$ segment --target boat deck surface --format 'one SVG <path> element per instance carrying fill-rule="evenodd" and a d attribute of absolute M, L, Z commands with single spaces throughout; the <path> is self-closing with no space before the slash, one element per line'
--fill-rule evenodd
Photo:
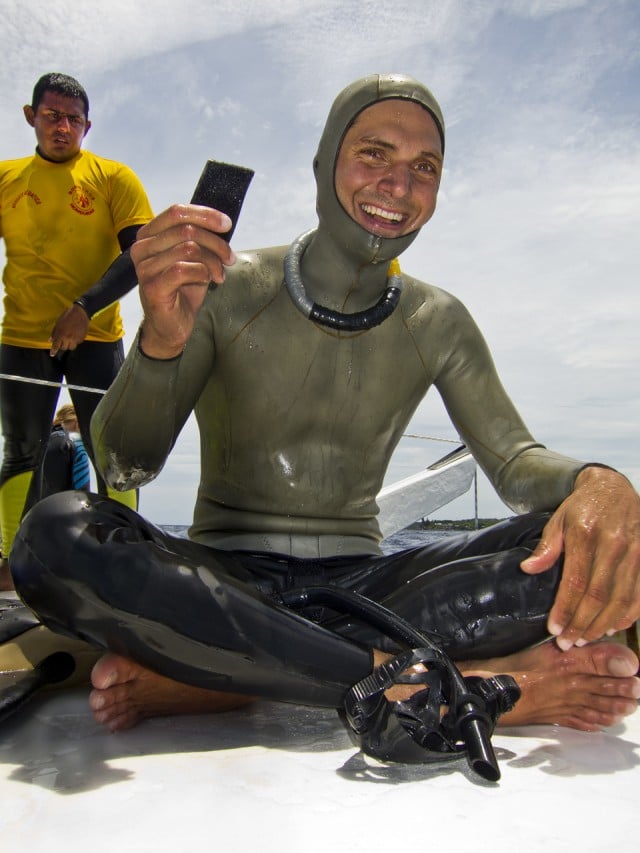
<path fill-rule="evenodd" d="M 637 851 L 640 822 L 637 799 L 640 788 L 640 712 L 613 729 L 592 735 L 553 726 L 501 729 L 492 738 L 503 776 L 496 784 L 475 777 L 462 758 L 446 764 L 413 766 L 383 765 L 366 759 L 354 748 L 335 712 L 261 701 L 232 713 L 152 719 L 129 731 L 110 735 L 95 723 L 87 707 L 87 687 L 42 693 L 16 716 L 4 722 L 0 731 L 0 824 L 7 851 L 53 851 L 188 851 L 197 849 L 321 853 L 421 849 L 456 851 L 533 850 Z"/>

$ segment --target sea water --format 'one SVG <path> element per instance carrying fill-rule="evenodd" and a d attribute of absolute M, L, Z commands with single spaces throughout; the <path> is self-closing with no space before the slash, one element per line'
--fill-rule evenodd
<path fill-rule="evenodd" d="M 414 528 L 408 528 L 397 532 L 382 541 L 381 546 L 383 553 L 388 554 L 412 548 L 423 546 L 433 542 L 454 536 L 465 531 L 453 529 L 437 530 Z"/>

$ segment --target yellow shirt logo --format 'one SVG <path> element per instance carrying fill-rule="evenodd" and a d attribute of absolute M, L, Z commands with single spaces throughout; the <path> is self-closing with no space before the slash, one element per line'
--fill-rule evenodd
<path fill-rule="evenodd" d="M 42 203 L 41 199 L 33 192 L 30 190 L 25 190 L 19 194 L 12 203 L 11 207 L 15 209 L 20 200 L 25 197 L 30 198 L 38 205 Z"/>
<path fill-rule="evenodd" d="M 71 199 L 71 208 L 78 213 L 82 215 L 92 215 L 95 211 L 93 204 L 96 197 L 79 185 L 74 185 L 69 192 Z"/>

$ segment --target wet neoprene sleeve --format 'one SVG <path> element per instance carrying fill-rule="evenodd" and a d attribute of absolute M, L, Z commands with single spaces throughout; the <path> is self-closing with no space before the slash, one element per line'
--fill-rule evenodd
<path fill-rule="evenodd" d="M 497 374 L 493 359 L 484 338 L 464 305 L 447 293 L 439 321 L 450 339 L 446 358 L 434 382 L 460 437 L 469 448 L 504 502 L 515 512 L 552 511 L 572 492 L 576 476 L 585 463 L 547 449 L 532 436 L 505 390 Z"/>
<path fill-rule="evenodd" d="M 148 357 L 139 349 L 139 332 L 125 361 L 111 388 L 108 401 L 102 399 L 92 419 L 91 432 L 97 466 L 109 484 L 117 490 L 136 488 L 150 482 L 160 473 L 173 446 L 197 399 L 197 376 L 193 374 L 189 383 L 179 381 L 182 356 L 167 360 L 157 360 Z M 120 431 L 117 441 L 114 431 L 115 424 Z M 183 397 L 189 390 L 193 393 Z"/>
<path fill-rule="evenodd" d="M 100 279 L 87 291 L 73 302 L 82 307 L 90 319 L 95 314 L 109 305 L 119 300 L 137 285 L 137 278 L 136 271 L 130 256 L 130 247 L 133 243 L 140 226 L 130 226 L 122 230 L 118 236 L 122 252 L 113 262 Z"/>

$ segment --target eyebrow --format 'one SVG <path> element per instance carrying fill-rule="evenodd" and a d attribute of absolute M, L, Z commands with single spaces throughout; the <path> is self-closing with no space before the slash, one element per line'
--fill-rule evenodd
<path fill-rule="evenodd" d="M 70 118 L 75 117 L 84 118 L 84 113 L 81 112 L 77 113 L 72 113 L 64 111 L 59 110 L 51 106 L 41 105 L 43 110 L 64 117 Z"/>
<path fill-rule="evenodd" d="M 398 146 L 385 139 L 370 135 L 364 135 L 354 140 L 354 144 L 371 144 L 390 151 L 394 151 L 398 150 Z M 443 160 L 442 155 L 435 151 L 431 150 L 424 150 L 418 153 L 418 157 L 424 157 L 428 159 L 433 159 L 442 164 Z"/>

